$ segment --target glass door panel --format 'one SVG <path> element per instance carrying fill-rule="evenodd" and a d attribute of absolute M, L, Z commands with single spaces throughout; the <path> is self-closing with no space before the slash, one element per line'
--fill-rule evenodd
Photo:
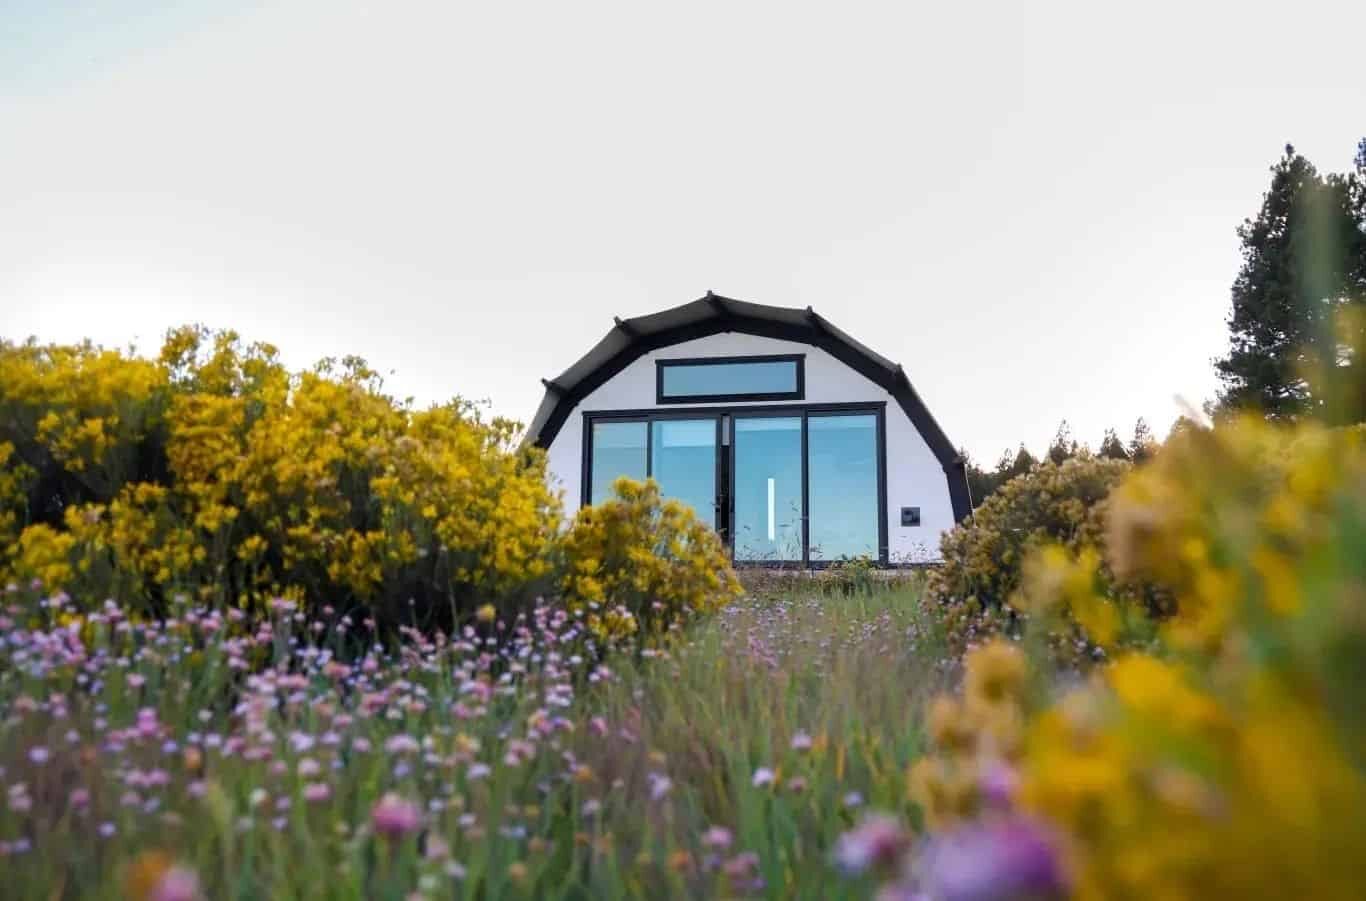
<path fill-rule="evenodd" d="M 699 519 L 709 525 L 716 526 L 717 421 L 714 417 L 702 419 L 657 419 L 652 422 L 651 449 L 651 472 L 665 498 L 674 498 L 692 507 Z"/>
<path fill-rule="evenodd" d="M 647 423 L 643 421 L 598 421 L 592 427 L 591 472 L 589 502 L 597 504 L 613 497 L 612 484 L 619 477 L 623 476 L 642 481 L 647 477 Z"/>
<path fill-rule="evenodd" d="M 802 417 L 738 417 L 734 418 L 734 513 L 733 534 L 735 559 L 746 561 L 775 560 L 802 561 Z"/>
<path fill-rule="evenodd" d="M 808 481 L 810 560 L 829 561 L 864 555 L 877 559 L 879 554 L 877 443 L 877 417 L 871 414 L 849 415 L 827 415 L 811 414 L 808 419 Z"/>

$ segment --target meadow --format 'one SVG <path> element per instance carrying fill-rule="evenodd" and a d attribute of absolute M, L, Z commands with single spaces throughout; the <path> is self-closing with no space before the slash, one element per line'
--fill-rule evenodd
<path fill-rule="evenodd" d="M 651 482 L 618 481 L 614 497 L 567 518 L 545 481 L 544 455 L 516 441 L 516 426 L 459 401 L 420 411 L 385 395 L 376 375 L 357 359 L 290 374 L 269 346 L 182 328 L 153 360 L 97 348 L 0 344 L 0 869 L 5 897 L 191 901 L 208 898 L 871 898 L 886 900 L 1361 898 L 1366 869 L 1366 430 L 1232 417 L 1178 431 L 1139 464 L 1086 456 L 1038 464 L 1007 482 L 941 542 L 942 563 L 923 572 L 876 573 L 869 561 L 847 561 L 823 577 L 733 570 L 719 536 Z"/>
<path fill-rule="evenodd" d="M 584 623 L 547 605 L 518 618 L 477 620 L 447 640 L 409 632 L 399 646 L 348 653 L 347 621 L 311 618 L 282 600 L 267 620 L 246 629 L 239 618 L 188 604 L 165 622 L 131 623 L 112 602 L 74 628 L 64 627 L 62 597 L 36 599 L 12 586 L 0 628 L 0 709 L 6 710 L 0 761 L 8 795 L 0 822 L 10 897 L 175 897 L 153 889 L 178 873 L 194 888 L 183 897 L 351 897 L 610 898 L 660 896 L 858 897 L 869 886 L 840 872 L 832 855 L 840 837 L 869 810 L 906 808 L 906 766 L 925 750 L 922 704 L 949 681 L 940 639 L 922 613 L 920 579 L 834 594 L 793 580 L 736 603 L 666 650 L 609 654 L 600 661 L 578 654 Z M 37 609 L 45 622 L 26 626 L 23 611 Z"/>

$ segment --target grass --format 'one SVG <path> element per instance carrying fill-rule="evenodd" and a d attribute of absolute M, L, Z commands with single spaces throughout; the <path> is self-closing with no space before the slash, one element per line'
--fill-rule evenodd
<path fill-rule="evenodd" d="M 751 895 L 788 898 L 864 897 L 871 887 L 838 874 L 830 857 L 835 840 L 869 807 L 913 814 L 906 799 L 906 766 L 925 750 L 919 715 L 924 699 L 945 684 L 940 639 L 922 614 L 915 582 L 831 595 L 800 583 L 762 589 L 692 630 L 663 651 L 615 654 L 600 663 L 582 655 L 577 622 L 546 606 L 514 623 L 473 624 L 451 640 L 409 635 L 402 646 L 345 660 L 336 655 L 352 623 L 313 623 L 283 604 L 270 623 L 252 630 L 208 610 L 185 610 L 164 624 L 129 624 L 112 605 L 80 626 L 60 626 L 61 600 L 39 606 L 16 590 L 0 623 L 0 779 L 0 851 L 13 897 L 113 898 L 143 892 L 176 865 L 212 898 L 525 898 L 599 898 Z"/>

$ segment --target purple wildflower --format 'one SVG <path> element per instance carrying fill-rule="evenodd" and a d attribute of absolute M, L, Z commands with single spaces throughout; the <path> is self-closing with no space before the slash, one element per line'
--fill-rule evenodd
<path fill-rule="evenodd" d="M 728 829 L 721 826 L 712 826 L 703 833 L 701 842 L 704 846 L 714 850 L 723 851 L 729 848 L 733 841 L 733 833 Z"/>
<path fill-rule="evenodd" d="M 372 808 L 372 823 L 376 832 L 388 838 L 398 839 L 417 830 L 422 823 L 422 811 L 417 805 L 391 792 L 382 797 Z"/>
<path fill-rule="evenodd" d="M 1053 837 L 1037 822 L 1020 817 L 967 826 L 952 833 L 937 837 L 930 843 L 920 861 L 922 886 L 929 895 L 941 901 L 995 901 L 1023 897 L 1040 899 L 1065 897 L 1067 890 L 1066 875 Z"/>
<path fill-rule="evenodd" d="M 841 836 L 835 850 L 836 863 L 844 870 L 851 873 L 861 873 L 871 868 L 886 870 L 895 865 L 910 845 L 910 836 L 897 819 L 884 814 L 868 814 L 857 827 Z"/>
<path fill-rule="evenodd" d="M 182 866 L 174 866 L 167 870 L 149 894 L 149 901 L 196 901 L 201 897 L 198 879 L 194 872 Z"/>
<path fill-rule="evenodd" d="M 314 782 L 306 785 L 303 790 L 303 796 L 306 801 L 310 803 L 321 803 L 330 799 L 331 795 L 331 788 L 327 783 L 319 782 Z"/>

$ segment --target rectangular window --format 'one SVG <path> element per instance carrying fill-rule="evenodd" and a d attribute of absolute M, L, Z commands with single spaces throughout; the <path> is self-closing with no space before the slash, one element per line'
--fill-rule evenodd
<path fill-rule="evenodd" d="M 879 557 L 879 497 L 877 416 L 872 414 L 846 415 L 812 415 L 808 419 L 809 540 L 811 560 L 830 561 L 859 556 Z"/>
<path fill-rule="evenodd" d="M 657 403 L 690 403 L 771 400 L 798 400 L 804 396 L 804 357 L 800 355 L 783 355 L 657 361 Z"/>
<path fill-rule="evenodd" d="M 737 561 L 799 561 L 803 559 L 802 521 L 802 484 L 803 472 L 802 449 L 803 420 L 801 416 L 785 417 L 738 417 L 734 418 L 734 556 Z"/>
<path fill-rule="evenodd" d="M 659 484 L 663 497 L 676 499 L 692 507 L 699 520 L 710 525 L 715 524 L 717 458 L 716 454 L 717 422 L 715 418 L 693 420 L 657 419 L 652 422 L 651 451 L 651 475 Z"/>
<path fill-rule="evenodd" d="M 592 433 L 590 495 L 586 502 L 599 503 L 611 497 L 613 481 L 622 476 L 642 481 L 648 476 L 647 459 L 647 421 L 600 421 L 592 423 Z"/>

